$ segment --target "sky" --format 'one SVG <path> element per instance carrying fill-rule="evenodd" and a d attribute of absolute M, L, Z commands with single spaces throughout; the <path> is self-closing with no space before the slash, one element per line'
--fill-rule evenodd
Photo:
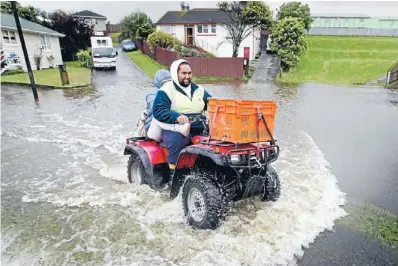
<path fill-rule="evenodd" d="M 49 12 L 59 9 L 69 12 L 78 12 L 84 10 L 89 10 L 102 15 L 106 16 L 111 23 L 117 23 L 125 16 L 138 9 L 148 14 L 154 23 L 160 19 L 166 11 L 179 10 L 181 1 L 55 1 L 18 1 L 23 5 L 31 5 Z M 356 14 L 364 14 L 377 17 L 398 17 L 398 1 L 382 1 L 378 2 L 374 1 L 301 1 L 308 3 L 313 14 L 317 13 Z M 218 2 L 206 1 L 185 1 L 191 8 L 215 8 Z M 274 12 L 284 1 L 265 1 Z"/>

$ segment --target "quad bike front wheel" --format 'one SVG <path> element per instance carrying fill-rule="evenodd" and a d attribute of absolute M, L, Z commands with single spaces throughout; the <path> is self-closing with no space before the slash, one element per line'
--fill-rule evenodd
<path fill-rule="evenodd" d="M 281 187 L 280 180 L 278 174 L 274 168 L 270 166 L 268 166 L 266 178 L 265 183 L 262 190 L 262 195 L 261 200 L 264 201 L 276 201 L 279 199 L 281 191 Z"/>
<path fill-rule="evenodd" d="M 194 227 L 200 229 L 216 229 L 223 217 L 224 209 L 225 208 L 221 191 L 218 188 L 215 184 L 208 179 L 199 177 L 199 178 L 188 178 L 184 184 L 182 196 L 184 213 L 188 220 L 188 223 Z"/>
<path fill-rule="evenodd" d="M 132 154 L 129 159 L 128 164 L 127 170 L 128 174 L 128 179 L 130 183 L 133 183 L 139 185 L 143 185 L 149 183 L 147 182 L 148 178 L 143 165 L 139 157 L 134 154 Z"/>

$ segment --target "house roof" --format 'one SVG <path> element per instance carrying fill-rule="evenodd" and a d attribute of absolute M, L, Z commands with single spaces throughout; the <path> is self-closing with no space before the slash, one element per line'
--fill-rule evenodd
<path fill-rule="evenodd" d="M 72 14 L 72 16 L 81 17 L 90 17 L 106 19 L 106 17 L 97 13 L 87 10 L 85 10 Z"/>
<path fill-rule="evenodd" d="M 19 18 L 22 30 L 25 32 L 42 33 L 60 37 L 65 37 L 65 35 L 61 33 L 55 31 L 36 23 L 27 20 L 22 18 Z M 1 13 L 1 26 L 2 28 L 13 29 L 17 30 L 17 29 L 14 16 L 10 14 L 5 13 Z"/>
<path fill-rule="evenodd" d="M 159 20 L 156 24 L 188 24 L 209 23 L 224 23 L 228 21 L 228 16 L 222 11 L 218 9 L 202 8 L 193 9 L 188 11 L 169 11 L 164 14 Z"/>

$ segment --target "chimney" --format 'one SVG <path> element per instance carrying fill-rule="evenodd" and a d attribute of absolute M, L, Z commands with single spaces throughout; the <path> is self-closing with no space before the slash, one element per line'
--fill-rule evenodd
<path fill-rule="evenodd" d="M 188 11 L 189 9 L 189 4 L 185 4 L 185 2 L 181 2 L 180 7 L 181 5 L 181 10 L 184 11 L 184 10 Z"/>

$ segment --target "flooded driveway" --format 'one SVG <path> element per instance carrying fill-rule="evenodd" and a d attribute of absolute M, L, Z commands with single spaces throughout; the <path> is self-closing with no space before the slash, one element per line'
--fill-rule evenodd
<path fill-rule="evenodd" d="M 272 99 L 278 101 L 279 107 L 276 123 L 276 137 L 281 147 L 281 158 L 274 164 L 281 176 L 282 192 L 280 200 L 274 203 L 263 203 L 251 200 L 239 202 L 225 223 L 216 231 L 195 231 L 185 224 L 180 197 L 170 202 L 167 193 L 152 192 L 148 187 L 127 184 L 126 167 L 127 157 L 123 156 L 125 138 L 133 134 L 137 118 L 144 106 L 145 95 L 152 82 L 138 70 L 121 53 L 116 71 L 95 71 L 94 76 L 95 90 L 67 90 L 39 91 L 41 107 L 35 107 L 31 90 L 9 86 L 2 86 L 2 168 L 1 173 L 2 229 L 1 238 L 2 264 L 7 265 L 295 265 L 295 257 L 303 254 L 302 246 L 310 248 L 299 265 L 327 265 L 320 262 L 330 259 L 318 255 L 323 249 L 317 243 L 337 243 L 330 237 L 312 243 L 320 232 L 333 228 L 335 221 L 346 214 L 342 207 L 346 200 L 359 203 L 369 201 L 378 206 L 386 207 L 397 213 L 397 203 L 398 95 L 383 89 L 359 88 L 344 88 L 309 84 L 296 88 L 281 88 L 271 84 L 251 82 L 243 85 L 226 84 L 204 85 L 213 95 L 247 99 Z M 387 257 L 378 258 L 387 264 L 392 260 L 389 252 Z M 337 245 L 333 252 L 347 255 Z M 377 246 L 382 252 L 388 249 Z"/>

